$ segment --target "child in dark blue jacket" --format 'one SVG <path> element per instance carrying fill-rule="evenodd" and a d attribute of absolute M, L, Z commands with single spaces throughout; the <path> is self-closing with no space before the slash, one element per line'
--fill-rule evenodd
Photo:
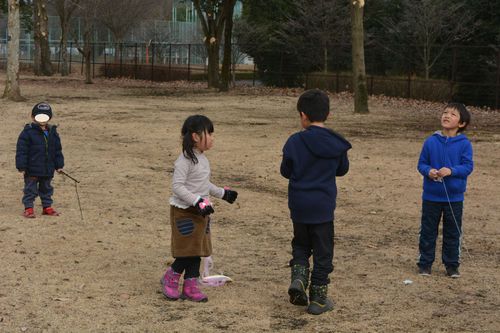
<path fill-rule="evenodd" d="M 462 230 L 462 217 L 464 194 L 466 190 L 467 177 L 473 170 L 473 153 L 471 143 L 466 136 L 462 133 L 470 122 L 471 117 L 465 106 L 460 103 L 450 103 L 445 108 L 441 116 L 441 122 L 442 130 L 436 132 L 425 140 L 418 163 L 418 171 L 424 176 L 423 185 L 421 226 L 419 241 L 419 258 L 417 263 L 420 275 L 430 275 L 435 256 L 435 250 L 439 224 L 442 216 L 443 220 L 443 231 L 442 260 L 446 268 L 447 275 L 457 279 L 460 275 L 458 269 L 459 265 Z"/>
<path fill-rule="evenodd" d="M 327 296 L 329 280 L 329 275 L 333 270 L 333 247 L 334 227 L 333 223 L 337 192 L 336 177 L 345 175 L 348 171 L 349 167 L 347 152 L 352 145 L 340 135 L 325 127 L 324 123 L 329 115 L 329 98 L 325 93 L 316 89 L 305 91 L 299 98 L 297 106 L 303 131 L 293 134 L 284 145 L 281 172 L 282 176 L 289 179 L 288 194 L 288 203 L 293 224 L 292 257 L 290 262 L 291 272 L 291 283 L 288 290 L 291 303 L 297 305 L 308 305 L 307 311 L 312 314 L 319 314 L 333 309 L 333 303 Z M 312 254 L 313 260 L 313 266 L 309 291 L 309 304 L 306 292 L 309 282 L 309 260 Z"/>
<path fill-rule="evenodd" d="M 35 215 L 33 209 L 35 197 L 40 196 L 43 208 L 43 215 L 56 216 L 60 214 L 52 208 L 52 202 L 53 189 L 51 182 L 55 171 L 60 172 L 64 166 L 64 160 L 60 138 L 56 130 L 56 126 L 47 124 L 52 117 L 52 110 L 49 104 L 45 103 L 37 103 L 32 110 L 32 124 L 27 124 L 19 136 L 16 149 L 16 168 L 24 175 L 24 194 L 22 201 L 25 208 L 23 216 L 34 219 Z"/>

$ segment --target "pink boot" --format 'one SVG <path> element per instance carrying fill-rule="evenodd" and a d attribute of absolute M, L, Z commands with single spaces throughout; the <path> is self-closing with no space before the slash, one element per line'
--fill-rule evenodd
<path fill-rule="evenodd" d="M 181 296 L 180 295 L 181 299 L 185 299 L 196 302 L 207 302 L 208 298 L 205 294 L 201 292 L 198 286 L 198 280 L 199 279 L 195 278 L 184 279 L 183 290 Z"/>
<path fill-rule="evenodd" d="M 162 291 L 165 297 L 170 300 L 176 300 L 180 297 L 179 292 L 179 280 L 182 274 L 177 273 L 170 267 L 165 273 L 160 281 L 162 285 Z"/>

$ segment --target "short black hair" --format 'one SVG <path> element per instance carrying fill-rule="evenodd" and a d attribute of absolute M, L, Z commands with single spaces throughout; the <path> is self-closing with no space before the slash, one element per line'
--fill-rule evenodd
<path fill-rule="evenodd" d="M 465 126 L 458 129 L 458 133 L 464 131 L 469 124 L 471 120 L 471 115 L 469 111 L 467 109 L 464 104 L 456 102 L 451 102 L 446 105 L 445 109 L 448 108 L 454 109 L 458 111 L 460 116 L 459 123 L 460 124 L 466 123 L 465 124 Z"/>
<path fill-rule="evenodd" d="M 329 112 L 329 98 L 327 94 L 321 90 L 317 89 L 312 89 L 304 92 L 299 98 L 297 104 L 297 110 L 304 113 L 308 117 L 309 121 L 314 122 L 323 122 L 327 119 Z"/>

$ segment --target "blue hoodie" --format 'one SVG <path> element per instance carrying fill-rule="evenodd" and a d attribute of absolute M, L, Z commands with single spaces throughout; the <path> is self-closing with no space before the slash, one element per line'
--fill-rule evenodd
<path fill-rule="evenodd" d="M 438 202 L 447 202 L 449 197 L 450 202 L 458 202 L 464 200 L 464 192 L 466 191 L 467 177 L 473 170 L 473 155 L 472 146 L 469 140 L 464 134 L 460 134 L 454 137 L 445 137 L 439 130 L 425 140 L 420 156 L 417 169 L 424 176 L 422 200 Z M 430 170 L 434 168 L 438 170 L 443 167 L 451 168 L 451 175 L 443 178 L 444 184 L 438 181 L 435 181 L 428 177 Z"/>
<path fill-rule="evenodd" d="M 349 166 L 347 151 L 351 148 L 351 144 L 341 136 L 329 129 L 316 126 L 310 126 L 306 130 L 293 134 L 283 147 L 283 158 L 280 171 L 283 177 L 289 179 L 288 194 L 288 203 L 293 223 L 316 224 L 333 221 L 336 204 L 337 189 L 335 177 L 344 175 L 348 172 Z"/>

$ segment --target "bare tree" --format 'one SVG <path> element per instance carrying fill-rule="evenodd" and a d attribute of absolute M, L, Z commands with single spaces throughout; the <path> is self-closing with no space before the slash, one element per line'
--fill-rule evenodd
<path fill-rule="evenodd" d="M 51 54 L 49 44 L 48 20 L 47 7 L 47 0 L 33 0 L 34 12 L 34 36 L 35 48 L 34 71 L 35 75 L 52 76 L 52 65 L 50 57 Z"/>
<path fill-rule="evenodd" d="M 83 46 L 79 44 L 79 40 L 75 38 L 75 43 L 84 60 L 84 67 L 85 83 L 89 84 L 93 84 L 92 77 L 91 65 L 92 53 L 92 38 L 95 30 L 95 26 L 97 19 L 97 15 L 100 9 L 100 5 L 104 0 L 80 0 L 77 7 L 78 15 L 82 18 L 83 24 L 82 31 L 83 29 Z"/>
<path fill-rule="evenodd" d="M 330 57 L 329 52 L 335 45 L 347 43 L 350 38 L 349 33 L 349 13 L 343 0 L 305 0 L 297 2 L 295 11 L 291 14 L 278 32 L 278 38 L 284 47 L 295 50 L 294 55 L 298 61 L 306 70 L 313 69 L 322 69 L 325 73 L 328 72 L 329 62 Z"/>
<path fill-rule="evenodd" d="M 422 65 L 425 78 L 428 79 L 432 68 L 447 49 L 454 43 L 465 40 L 472 35 L 475 30 L 474 19 L 474 14 L 465 9 L 465 1 L 447 0 L 436 1 L 434 0 L 423 0 L 419 1 L 409 0 L 403 0 L 402 4 L 401 19 L 397 22 L 392 18 L 388 18 L 380 21 L 396 45 L 407 45 L 407 48 L 392 48 L 388 45 L 384 46 L 391 51 L 400 55 L 403 52 L 411 52 L 417 55 Z"/>
<path fill-rule="evenodd" d="M 118 50 L 120 45 L 129 31 L 139 22 L 143 19 L 147 18 L 159 7 L 160 1 L 158 0 L 110 0 L 101 2 L 101 6 L 98 15 L 100 20 L 112 33 L 116 44 L 115 49 Z M 115 60 L 119 62 L 120 53 L 115 51 Z"/>
<path fill-rule="evenodd" d="M 223 9 L 225 18 L 224 33 L 224 45 L 223 62 L 221 72 L 221 80 L 219 89 L 222 91 L 229 91 L 229 84 L 231 80 L 231 67 L 232 55 L 231 57 L 232 49 L 232 42 L 233 20 L 234 7 L 237 0 L 226 0 L 226 3 Z"/>
<path fill-rule="evenodd" d="M 8 29 L 7 46 L 8 50 L 7 61 L 7 74 L 5 90 L 4 89 L 3 97 L 14 101 L 23 101 L 24 99 L 21 95 L 19 84 L 19 48 L 20 26 L 20 17 L 19 13 L 20 5 L 20 0 L 8 0 Z"/>
<path fill-rule="evenodd" d="M 60 53 L 62 61 L 61 68 L 61 75 L 66 77 L 69 73 L 68 58 L 67 46 L 67 42 L 69 31 L 69 25 L 71 18 L 73 14 L 77 8 L 80 0 L 49 0 L 54 7 L 59 17 L 61 28 Z"/>
<path fill-rule="evenodd" d="M 201 23 L 204 35 L 204 43 L 207 50 L 208 58 L 208 88 L 219 88 L 219 54 L 221 41 L 221 37 L 223 32 L 227 13 L 229 13 L 229 7 L 232 6 L 234 7 L 235 1 L 213 0 L 192 0 L 198 16 Z M 232 14 L 233 9 L 231 9 Z"/>
<path fill-rule="evenodd" d="M 363 11 L 364 5 L 364 0 L 349 0 L 351 8 L 351 20 L 352 42 L 352 71 L 353 81 L 354 103 L 354 113 L 368 113 L 368 94 L 367 90 L 365 66 L 364 47 Z"/>

